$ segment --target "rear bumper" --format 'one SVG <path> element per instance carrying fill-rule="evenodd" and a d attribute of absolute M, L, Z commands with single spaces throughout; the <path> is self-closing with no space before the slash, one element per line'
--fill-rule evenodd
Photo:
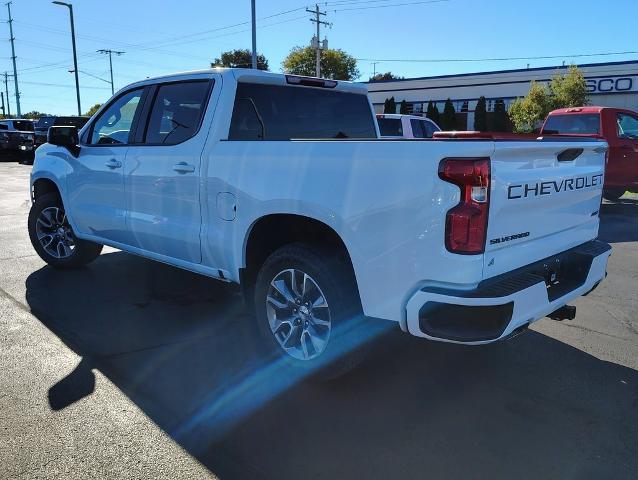
<path fill-rule="evenodd" d="M 416 292 L 408 301 L 406 307 L 406 322 L 408 332 L 416 336 L 440 341 L 469 344 L 484 344 L 505 338 L 518 329 L 548 315 L 575 298 L 591 291 L 605 277 L 608 258 L 612 248 L 606 243 L 594 240 L 569 250 L 502 275 L 482 281 L 474 290 L 459 290 L 431 287 L 426 287 Z"/>

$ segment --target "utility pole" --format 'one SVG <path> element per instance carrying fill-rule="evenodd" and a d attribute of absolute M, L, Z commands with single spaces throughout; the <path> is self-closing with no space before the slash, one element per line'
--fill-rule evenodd
<path fill-rule="evenodd" d="M 2 111 L 2 115 L 5 116 L 6 116 L 5 107 L 4 96 L 4 92 L 0 92 L 0 95 L 2 103 L 1 107 Z"/>
<path fill-rule="evenodd" d="M 306 12 L 314 14 L 316 18 L 311 18 L 310 21 L 316 24 L 316 41 L 313 41 L 314 46 L 316 51 L 316 77 L 321 77 L 321 65 L 320 67 L 322 45 L 320 39 L 320 26 L 323 25 L 328 26 L 332 25 L 328 22 L 321 20 L 321 16 L 326 16 L 326 12 L 321 12 L 319 8 L 318 4 L 315 5 L 315 10 L 306 9 Z"/>
<path fill-rule="evenodd" d="M 78 112 L 78 116 L 82 116 L 81 107 L 80 95 L 79 82 L 79 77 L 77 61 L 77 57 L 75 35 L 74 25 L 73 8 L 72 4 L 59 1 L 54 1 L 51 3 L 55 4 L 68 7 L 70 16 L 71 29 L 72 43 L 74 66 L 74 70 L 76 87 L 76 92 Z"/>
<path fill-rule="evenodd" d="M 256 34 L 256 9 L 255 0 L 252 0 L 251 3 L 252 30 L 252 69 L 257 69 L 257 57 Z"/>
<path fill-rule="evenodd" d="M 20 95 L 18 85 L 18 81 L 16 63 L 16 59 L 14 42 L 15 40 L 12 29 L 12 24 L 13 20 L 11 14 L 11 0 L 6 5 L 8 9 L 8 21 L 10 32 L 10 38 L 12 54 L 13 72 L 15 87 L 16 106 L 17 110 L 17 116 L 20 117 L 21 115 L 20 100 Z"/>
<path fill-rule="evenodd" d="M 376 76 L 376 65 L 381 62 L 377 61 L 374 61 L 376 62 L 372 62 L 373 68 L 373 77 Z"/>
<path fill-rule="evenodd" d="M 5 88 L 7 103 L 7 116 L 11 117 L 10 105 L 8 89 L 8 74 L 5 70 L 4 74 L 4 78 Z"/>
<path fill-rule="evenodd" d="M 113 73 L 112 58 L 112 54 L 115 54 L 119 56 L 125 53 L 124 51 L 113 51 L 109 49 L 101 49 L 96 51 L 99 53 L 106 54 L 108 54 L 109 58 L 110 76 L 110 80 L 112 92 L 112 95 L 114 95 L 114 86 Z"/>

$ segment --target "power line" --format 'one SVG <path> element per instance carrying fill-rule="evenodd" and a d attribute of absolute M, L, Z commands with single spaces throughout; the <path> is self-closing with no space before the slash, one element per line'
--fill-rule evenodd
<path fill-rule="evenodd" d="M 516 57 L 499 57 L 489 58 L 465 59 L 461 58 L 445 59 L 383 59 L 361 58 L 355 58 L 359 61 L 378 62 L 392 62 L 415 63 L 442 63 L 465 62 L 477 62 L 500 61 L 529 60 L 552 59 L 589 57 L 633 54 L 637 54 L 638 51 L 623 51 L 619 52 L 609 52 L 585 54 L 552 55 L 542 56 Z"/>
<path fill-rule="evenodd" d="M 339 8 L 334 10 L 334 12 L 352 11 L 359 10 L 364 10 L 384 8 L 405 6 L 420 5 L 425 4 L 446 3 L 452 0 L 424 0 L 421 1 L 397 3 L 381 5 L 363 6 L 357 7 Z M 355 2 L 358 3 L 373 3 L 371 2 Z"/>

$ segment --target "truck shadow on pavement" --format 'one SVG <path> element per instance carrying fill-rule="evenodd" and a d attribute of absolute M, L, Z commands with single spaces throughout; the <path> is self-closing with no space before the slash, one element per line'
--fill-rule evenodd
<path fill-rule="evenodd" d="M 604 241 L 610 243 L 638 241 L 638 200 L 634 199 L 623 199 L 613 202 L 605 202 L 601 204 L 600 213 L 600 223 L 599 238 Z"/>
<path fill-rule="evenodd" d="M 94 369 L 104 374 L 163 430 L 218 477 L 225 479 L 265 478 L 280 479 L 319 478 L 630 478 L 638 469 L 638 372 L 603 360 L 533 331 L 498 346 L 471 348 L 429 343 L 394 331 L 375 343 L 366 362 L 347 376 L 326 384 L 301 381 L 282 391 L 269 392 L 276 378 L 259 354 L 251 318 L 245 314 L 237 291 L 228 285 L 122 253 L 105 254 L 83 270 L 60 272 L 46 266 L 28 276 L 26 298 L 34 315 L 83 359 L 76 369 L 48 391 L 51 408 L 57 411 L 91 393 L 95 387 Z"/>

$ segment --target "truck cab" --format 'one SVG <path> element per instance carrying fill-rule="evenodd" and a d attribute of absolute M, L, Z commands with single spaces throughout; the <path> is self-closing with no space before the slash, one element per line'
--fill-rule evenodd
<path fill-rule="evenodd" d="M 433 138 L 435 132 L 441 131 L 441 128 L 433 121 L 425 117 L 413 115 L 397 114 L 377 114 L 376 117 L 380 132 L 381 138 L 405 138 L 409 139 L 420 138 Z"/>
<path fill-rule="evenodd" d="M 604 197 L 609 200 L 617 200 L 627 191 L 638 193 L 638 113 L 624 109 L 595 106 L 556 109 L 547 116 L 541 131 L 541 135 L 552 135 L 556 134 L 604 139 L 609 145 L 603 192 Z"/>

